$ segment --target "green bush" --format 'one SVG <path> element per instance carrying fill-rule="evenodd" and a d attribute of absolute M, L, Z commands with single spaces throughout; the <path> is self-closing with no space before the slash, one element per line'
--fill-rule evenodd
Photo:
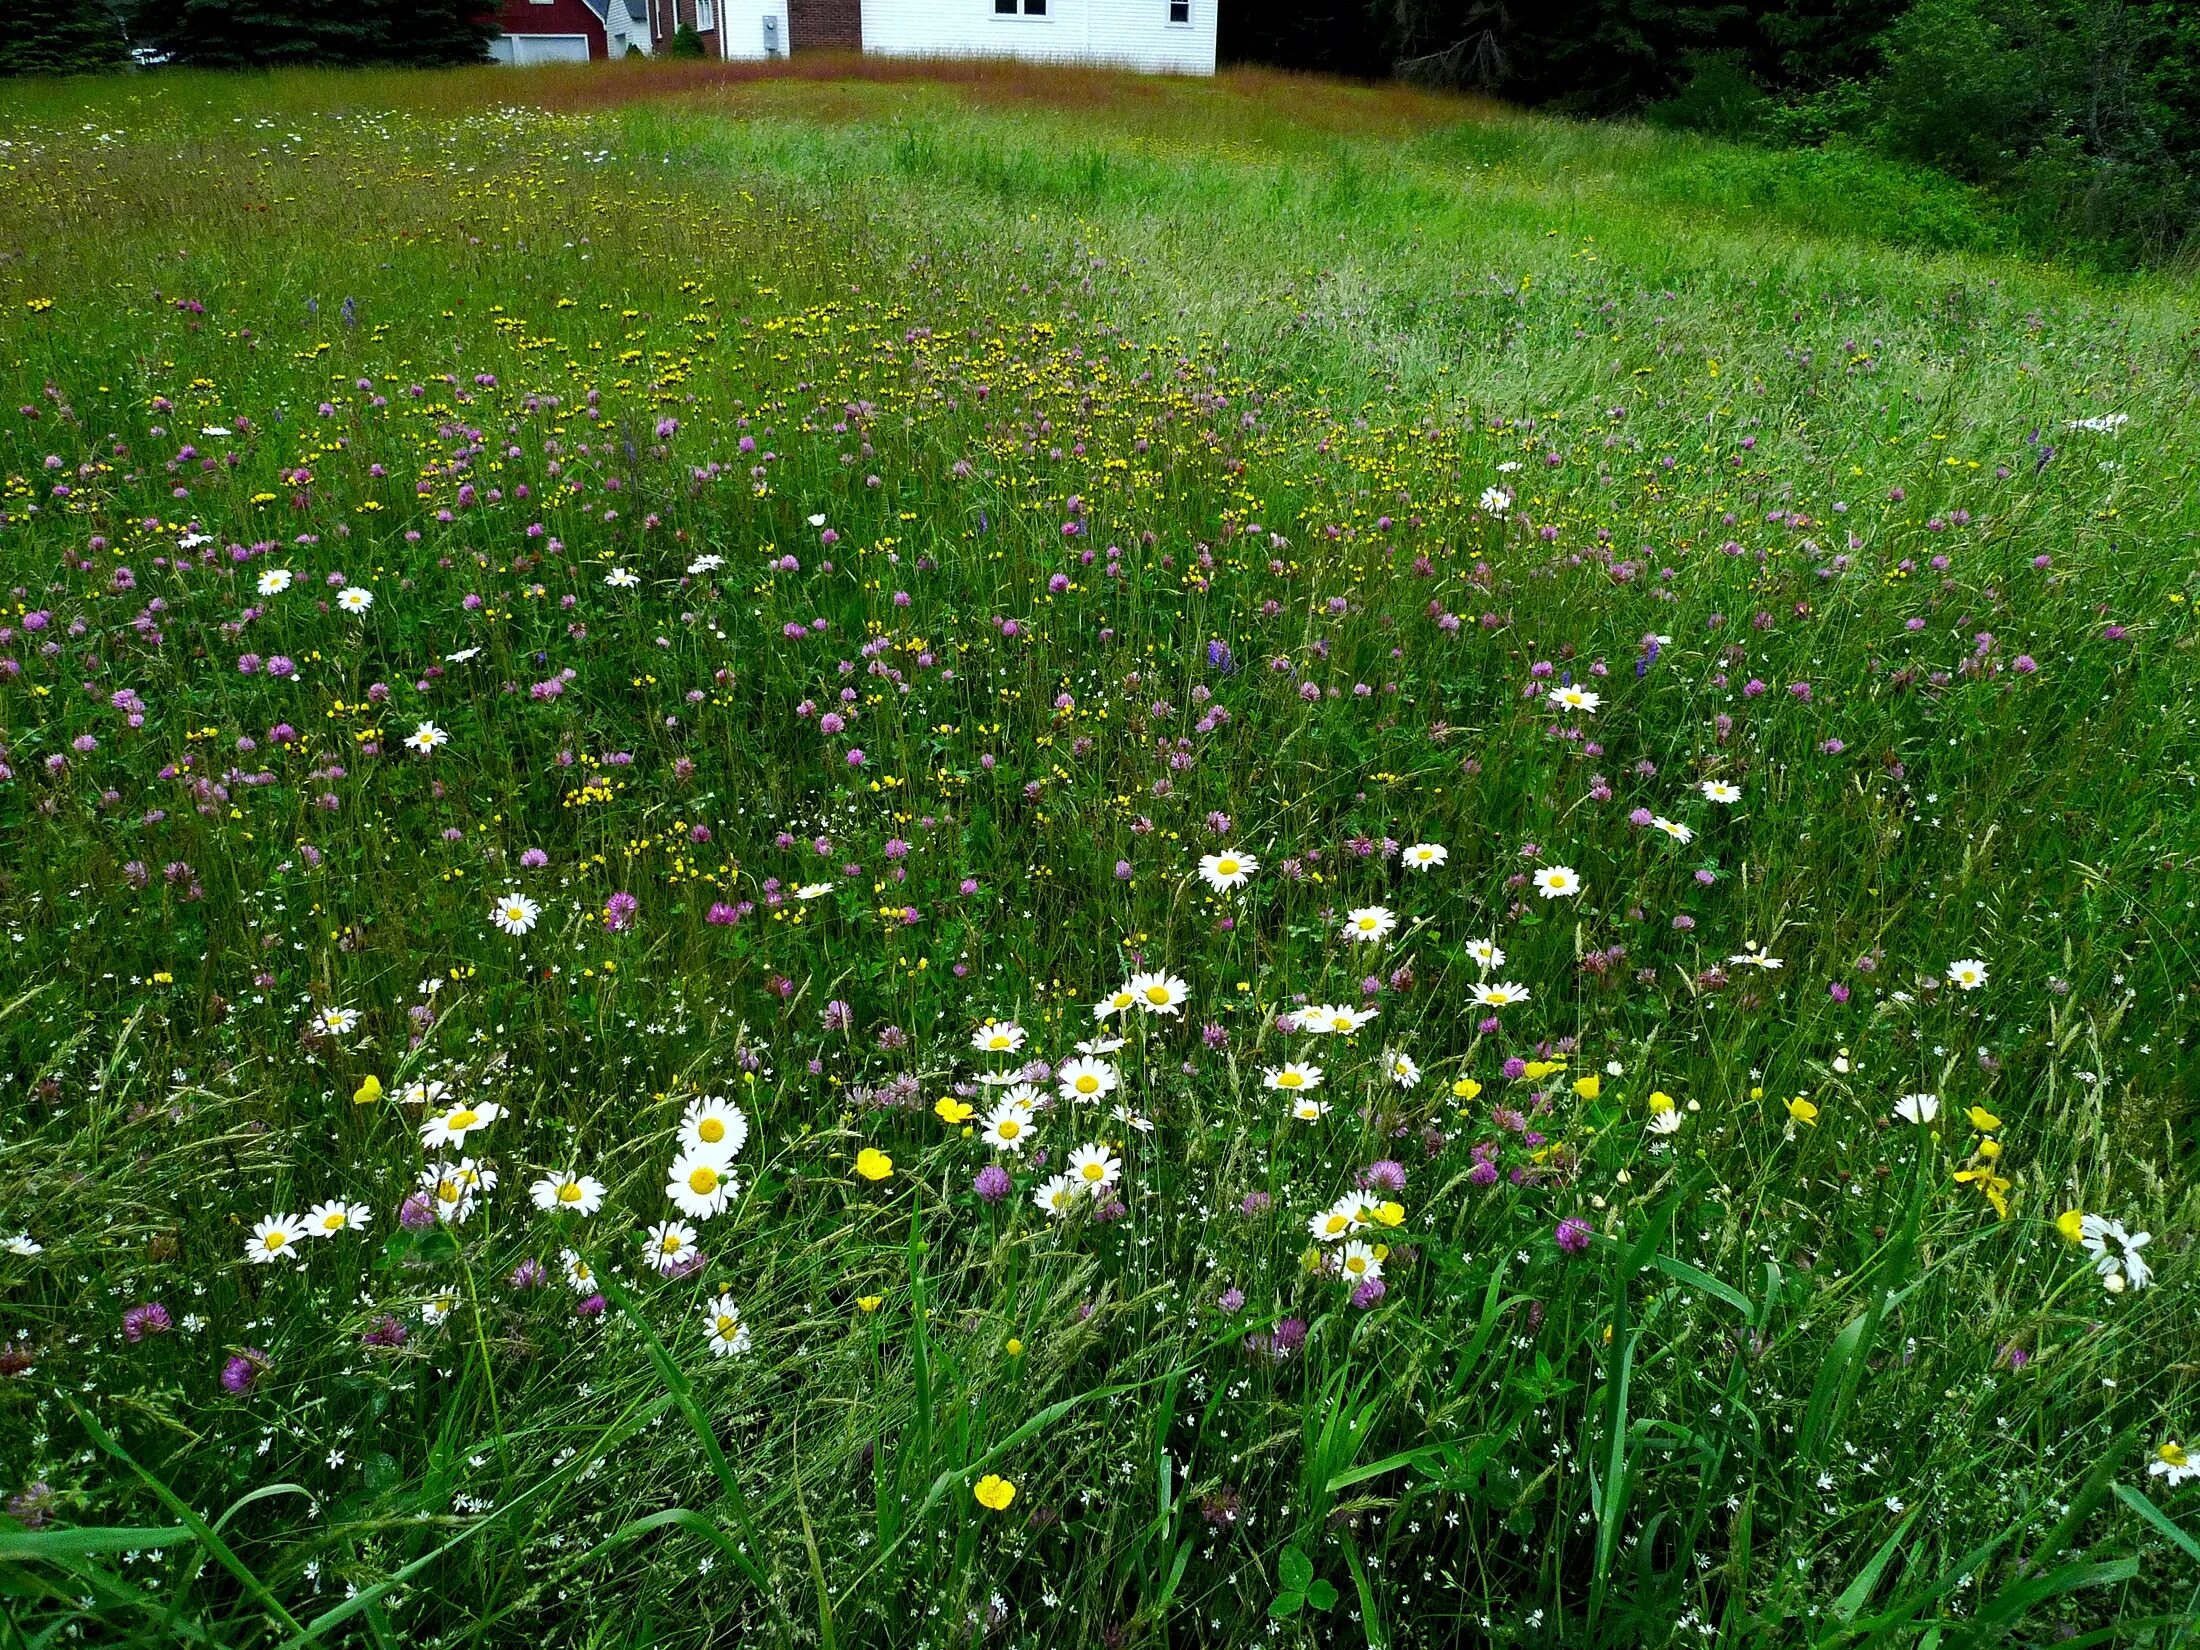
<path fill-rule="evenodd" d="M 667 49 L 667 55 L 678 58 L 702 59 L 707 55 L 701 36 L 692 26 L 682 25 L 674 32 Z"/>

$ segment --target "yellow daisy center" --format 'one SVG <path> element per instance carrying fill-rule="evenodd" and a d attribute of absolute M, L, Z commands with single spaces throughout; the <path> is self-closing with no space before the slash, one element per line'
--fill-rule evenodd
<path fill-rule="evenodd" d="M 1098 1078 L 1087 1072 L 1078 1076 L 1075 1080 L 1074 1086 L 1079 1093 L 1089 1095 L 1097 1092 L 1100 1086 Z"/>
<path fill-rule="evenodd" d="M 693 1169 L 688 1177 L 688 1184 L 691 1190 L 700 1195 L 709 1195 L 717 1190 L 720 1178 L 716 1171 L 707 1165 Z"/>
<path fill-rule="evenodd" d="M 1102 1166 L 1096 1163 L 1087 1163 L 1081 1170 L 1083 1177 L 1089 1181 L 1096 1181 L 1102 1178 L 1104 1174 Z"/>
<path fill-rule="evenodd" d="M 997 1126 L 997 1131 L 1003 1139 L 1011 1139 L 1020 1134 L 1022 1124 L 1013 1118 L 1003 1118 Z"/>
<path fill-rule="evenodd" d="M 1240 862 L 1232 858 L 1225 858 L 1218 861 L 1217 866 L 1218 873 L 1225 876 L 1229 876 L 1237 874 Z"/>
<path fill-rule="evenodd" d="M 1148 987 L 1145 994 L 1147 1000 L 1156 1004 L 1166 1004 L 1169 1000 L 1169 993 L 1166 987 L 1156 985 Z"/>
<path fill-rule="evenodd" d="M 559 1202 L 571 1203 L 580 1201 L 582 1197 L 582 1189 L 576 1182 L 566 1181 L 557 1186 L 556 1197 Z"/>
<path fill-rule="evenodd" d="M 700 1122 L 696 1131 L 698 1138 L 706 1143 L 717 1143 L 725 1139 L 726 1127 L 722 1119 L 715 1117 L 709 1117 Z"/>
<path fill-rule="evenodd" d="M 267 1233 L 263 1241 L 266 1248 L 270 1251 L 279 1251 L 287 1245 L 288 1240 L 287 1235 L 279 1231 Z"/>

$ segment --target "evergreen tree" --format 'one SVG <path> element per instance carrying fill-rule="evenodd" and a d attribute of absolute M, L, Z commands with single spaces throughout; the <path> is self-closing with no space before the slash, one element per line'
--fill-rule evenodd
<path fill-rule="evenodd" d="M 177 63 L 216 68 L 246 68 L 304 64 L 351 65 L 379 62 L 440 65 L 483 61 L 495 26 L 479 19 L 475 0 L 139 0 L 133 23 L 141 44 L 166 52 Z"/>
<path fill-rule="evenodd" d="M 384 15 L 384 35 L 379 55 L 389 61 L 418 66 L 447 66 L 486 62 L 488 42 L 499 32 L 480 0 L 375 0 L 373 9 Z"/>
<path fill-rule="evenodd" d="M 117 68 L 127 60 L 126 43 L 118 20 L 104 0 L 9 0 L 7 23 L 0 27 L 0 75 L 86 73 Z"/>

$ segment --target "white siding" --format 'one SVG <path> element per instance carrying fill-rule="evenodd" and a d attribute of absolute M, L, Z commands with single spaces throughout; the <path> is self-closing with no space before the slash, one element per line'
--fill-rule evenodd
<path fill-rule="evenodd" d="M 784 59 L 788 54 L 788 26 L 784 0 L 716 0 L 722 53 L 728 59 L 761 59 L 766 57 L 766 19 L 776 21 L 776 55 Z"/>
<path fill-rule="evenodd" d="M 994 0 L 862 0 L 864 51 L 905 56 L 1009 56 L 1049 61 L 1086 61 L 1141 70 L 1207 75 L 1215 71 L 1216 9 L 1223 0 L 1190 0 L 1190 22 L 1170 24 L 1170 0 L 1048 0 L 1046 17 L 1019 15 L 998 16 Z"/>

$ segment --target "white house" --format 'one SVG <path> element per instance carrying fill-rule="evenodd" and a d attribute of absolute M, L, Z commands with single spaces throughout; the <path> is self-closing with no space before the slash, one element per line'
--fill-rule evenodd
<path fill-rule="evenodd" d="M 1215 73 L 1218 0 L 860 0 L 862 49 L 866 52 L 900 56 L 1002 56 L 1038 60 L 1094 63 L 1146 71 L 1207 75 Z M 793 44 L 798 52 L 803 44 L 798 23 Z"/>

